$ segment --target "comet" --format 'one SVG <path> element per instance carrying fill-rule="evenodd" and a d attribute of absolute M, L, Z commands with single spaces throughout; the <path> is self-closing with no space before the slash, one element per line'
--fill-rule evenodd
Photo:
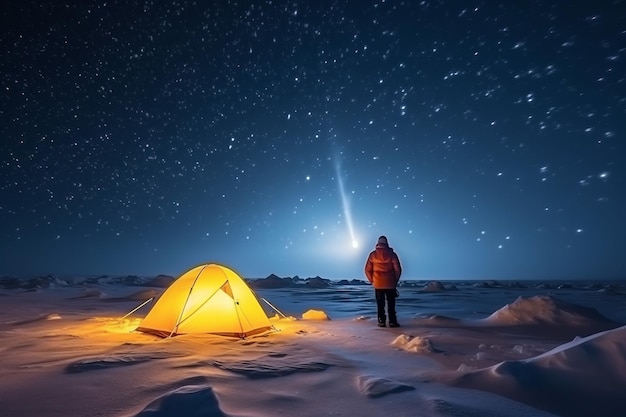
<path fill-rule="evenodd" d="M 340 163 L 338 158 L 335 158 L 335 166 L 337 182 L 346 224 L 347 226 L 351 241 L 351 246 L 355 249 L 359 247 L 359 244 L 355 233 L 351 209 L 350 204 L 350 200 L 346 194 L 345 189 L 343 178 L 341 172 L 341 168 Z"/>

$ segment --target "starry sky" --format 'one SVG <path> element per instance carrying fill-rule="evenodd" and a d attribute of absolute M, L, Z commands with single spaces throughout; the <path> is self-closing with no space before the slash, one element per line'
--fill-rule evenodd
<path fill-rule="evenodd" d="M 245 277 L 287 276 L 364 279 L 363 266 L 379 235 L 386 235 L 402 261 L 405 279 L 587 279 L 626 278 L 625 164 L 626 104 L 626 1 L 620 1 L 340 1 L 145 1 L 129 0 L 65 2 L 8 0 L 0 7 L 0 275 L 67 274 L 179 274 L 203 261 L 227 264 Z"/>

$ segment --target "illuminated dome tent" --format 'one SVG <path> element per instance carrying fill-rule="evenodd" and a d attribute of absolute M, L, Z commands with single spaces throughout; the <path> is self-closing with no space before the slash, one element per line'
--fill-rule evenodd
<path fill-rule="evenodd" d="M 239 275 L 227 267 L 215 264 L 204 264 L 189 270 L 172 283 L 158 299 L 136 330 L 164 337 L 182 334 L 205 333 L 245 338 L 244 337 L 264 332 L 272 329 L 269 319 L 253 292 Z"/>

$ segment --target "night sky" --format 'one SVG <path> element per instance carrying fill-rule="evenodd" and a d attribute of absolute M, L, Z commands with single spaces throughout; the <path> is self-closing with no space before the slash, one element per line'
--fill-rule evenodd
<path fill-rule="evenodd" d="M 363 279 L 364 262 L 380 234 L 386 234 L 402 261 L 405 279 L 477 279 L 626 278 L 626 1 L 618 1 L 268 1 L 121 1 L 41 2 L 9 0 L 1 4 L 0 47 L 0 275 L 67 274 L 179 274 L 201 262 L 225 263 L 246 277 L 287 276 Z"/>

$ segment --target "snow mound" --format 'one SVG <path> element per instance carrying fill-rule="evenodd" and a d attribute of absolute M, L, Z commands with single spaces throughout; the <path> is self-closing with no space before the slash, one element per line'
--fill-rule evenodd
<path fill-rule="evenodd" d="M 392 345 L 402 349 L 409 352 L 422 353 L 429 353 L 436 352 L 429 338 L 413 337 L 408 335 L 402 334 L 392 341 Z"/>
<path fill-rule="evenodd" d="M 459 319 L 440 315 L 434 314 L 433 315 L 429 315 L 422 318 L 420 320 L 423 324 L 436 326 L 438 325 L 443 326 L 447 326 L 458 325 L 462 322 Z"/>
<path fill-rule="evenodd" d="M 318 372 L 323 371 L 334 365 L 331 360 L 320 360 L 320 356 L 312 352 L 301 352 L 296 354 L 278 353 L 271 353 L 257 358 L 253 360 L 227 361 L 223 360 L 214 360 L 212 364 L 218 368 L 243 375 L 251 379 L 255 379 L 276 377 L 305 372 Z"/>
<path fill-rule="evenodd" d="M 105 295 L 105 293 L 99 290 L 90 290 L 86 291 L 82 294 L 81 295 L 69 298 L 69 300 L 92 299 L 90 298 L 103 298 Z"/>
<path fill-rule="evenodd" d="M 311 309 L 303 313 L 302 318 L 304 320 L 331 320 L 328 316 L 324 311 Z"/>
<path fill-rule="evenodd" d="M 212 388 L 207 385 L 186 385 L 167 393 L 156 399 L 147 406 L 142 411 L 135 415 L 135 417 L 171 417 L 175 416 L 196 417 L 225 417 L 228 415 L 220 409 L 219 402 Z"/>
<path fill-rule="evenodd" d="M 559 415 L 577 416 L 600 415 L 607 417 L 626 416 L 626 402 L 623 398 L 623 390 L 626 385 L 626 325 L 619 328 L 602 332 L 583 338 L 577 338 L 552 350 L 533 358 L 516 361 L 506 361 L 485 369 L 463 372 L 451 383 L 455 385 L 493 392 L 550 411 Z"/>
<path fill-rule="evenodd" d="M 123 297 L 118 297 L 104 298 L 103 301 L 112 302 L 140 301 L 144 301 L 148 300 L 152 298 L 155 298 L 162 292 L 157 290 L 151 289 L 145 289 L 147 290 L 142 290 L 128 295 Z"/>
<path fill-rule="evenodd" d="M 611 321 L 603 316 L 595 309 L 573 304 L 563 301 L 551 296 L 542 296 L 524 297 L 520 296 L 512 303 L 506 305 L 483 320 L 491 324 L 508 325 L 512 324 L 519 325 L 554 325 L 583 326 L 601 323 L 605 324 Z"/>
<path fill-rule="evenodd" d="M 359 376 L 357 379 L 357 384 L 360 392 L 371 398 L 378 398 L 389 394 L 402 392 L 406 391 L 415 390 L 415 387 L 401 383 L 392 381 L 386 379 L 370 376 Z"/>
<path fill-rule="evenodd" d="M 168 275 L 162 275 L 162 274 L 153 278 L 142 284 L 144 286 L 164 288 L 168 288 L 171 284 L 171 283 L 175 281 L 176 278 L 173 277 Z"/>
<path fill-rule="evenodd" d="M 440 282 L 438 281 L 430 281 L 427 285 L 423 287 L 422 291 L 427 292 L 441 292 L 446 290 L 445 286 Z"/>
<path fill-rule="evenodd" d="M 28 319 L 19 321 L 14 321 L 6 322 L 6 324 L 11 325 L 22 325 L 40 322 L 46 321 L 57 320 L 59 320 L 63 318 L 57 313 L 48 313 L 32 319 Z"/>

